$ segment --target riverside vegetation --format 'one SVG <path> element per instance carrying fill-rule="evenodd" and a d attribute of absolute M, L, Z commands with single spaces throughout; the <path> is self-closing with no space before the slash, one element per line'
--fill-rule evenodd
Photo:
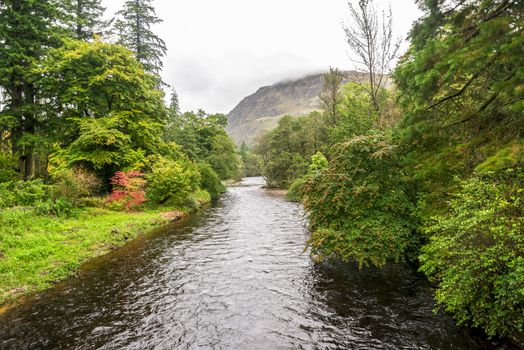
<path fill-rule="evenodd" d="M 353 261 L 362 267 L 373 265 L 381 267 L 390 261 L 414 262 L 434 285 L 438 307 L 452 314 L 459 324 L 483 329 L 489 337 L 521 337 L 524 324 L 524 117 L 524 3 L 520 1 L 493 0 L 489 1 L 419 1 L 425 14 L 413 27 L 410 34 L 410 47 L 392 73 L 393 85 L 386 89 L 382 84 L 373 97 L 370 82 L 342 84 L 341 73 L 335 69 L 325 76 L 325 88 L 322 97 L 323 112 L 296 118 L 284 117 L 276 128 L 263 136 L 256 149 L 263 161 L 263 173 L 271 186 L 289 187 L 288 197 L 303 202 L 308 213 L 312 232 L 309 244 L 314 258 Z M 360 1 L 362 13 L 366 14 L 368 1 Z"/>
<path fill-rule="evenodd" d="M 68 1 L 47 0 L 43 1 L 0 1 L 0 42 L 3 48 L 0 52 L 0 304 L 24 294 L 43 289 L 75 273 L 78 266 L 88 258 L 105 253 L 148 229 L 180 217 L 220 196 L 225 190 L 222 181 L 241 178 L 243 172 L 241 155 L 225 132 L 226 116 L 219 114 L 180 112 L 176 92 L 172 96 L 170 105 L 166 106 L 162 89 L 165 85 L 158 76 L 165 47 L 162 40 L 149 30 L 150 25 L 159 21 L 149 0 L 127 1 L 112 29 L 101 18 L 104 11 L 99 1 Z"/>

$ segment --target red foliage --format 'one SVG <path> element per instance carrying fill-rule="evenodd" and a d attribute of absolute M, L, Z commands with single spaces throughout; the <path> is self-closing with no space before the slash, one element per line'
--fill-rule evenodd
<path fill-rule="evenodd" d="M 139 171 L 133 171 L 123 172 L 119 171 L 110 179 L 110 183 L 113 185 L 113 189 L 107 200 L 110 203 L 118 202 L 123 203 L 123 205 L 126 210 L 130 210 L 137 207 L 146 201 L 146 193 L 144 189 L 146 182 L 143 178 L 144 174 Z"/>

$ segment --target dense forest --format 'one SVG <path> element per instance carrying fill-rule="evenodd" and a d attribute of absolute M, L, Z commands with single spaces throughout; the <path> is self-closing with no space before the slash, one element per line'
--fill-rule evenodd
<path fill-rule="evenodd" d="M 391 74 L 370 68 L 382 67 L 395 48 L 388 31 L 369 29 L 379 22 L 368 1 L 361 1 L 358 8 L 352 8 L 353 18 L 360 28 L 345 28 L 350 48 L 363 58 L 370 76 L 368 80 L 343 84 L 345 73 L 333 68 L 325 77 L 325 87 L 321 96 L 322 112 L 300 117 L 284 117 L 276 128 L 263 136 L 257 147 L 265 175 L 270 186 L 289 187 L 289 198 L 303 202 L 309 217 L 312 235 L 308 242 L 316 260 L 332 259 L 357 262 L 361 267 L 372 265 L 380 267 L 391 261 L 407 261 L 417 265 L 435 286 L 438 306 L 454 316 L 459 324 L 483 329 L 490 336 L 511 336 L 523 331 L 524 323 L 524 28 L 524 2 L 511 0 L 437 1 L 417 1 L 425 14 L 411 29 L 409 50 L 401 58 Z M 388 77 L 393 84 L 384 83 Z M 386 40 L 377 43 L 379 36 Z"/>
<path fill-rule="evenodd" d="M 158 217 L 155 211 L 178 210 L 174 218 L 216 198 L 226 190 L 222 181 L 239 179 L 243 173 L 241 154 L 225 132 L 226 116 L 219 114 L 208 114 L 203 111 L 181 113 L 175 90 L 167 104 L 164 93 L 168 85 L 159 77 L 166 45 L 151 29 L 159 21 L 150 0 L 126 1 L 114 21 L 105 21 L 101 0 L 54 0 L 34 1 L 2 0 L 0 4 L 0 156 L 0 271 L 1 277 L 0 302 L 18 294 L 42 287 L 69 274 L 88 256 L 100 254 L 99 245 L 118 245 L 140 230 L 129 228 L 141 221 L 134 214 L 142 211 L 145 218 Z M 60 244 L 65 238 L 63 222 L 67 222 L 69 230 L 87 230 L 69 241 L 67 248 Z M 119 234 L 107 235 L 103 230 L 112 230 Z M 97 224 L 84 227 L 83 222 Z"/>

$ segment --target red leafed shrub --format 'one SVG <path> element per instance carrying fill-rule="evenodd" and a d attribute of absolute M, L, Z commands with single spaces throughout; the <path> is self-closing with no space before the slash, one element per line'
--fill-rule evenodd
<path fill-rule="evenodd" d="M 133 171 L 123 172 L 119 171 L 110 179 L 110 183 L 114 186 L 112 192 L 107 200 L 112 208 L 122 208 L 126 210 L 131 210 L 136 208 L 146 201 L 146 194 L 145 189 L 146 181 L 142 172 L 138 171 Z"/>

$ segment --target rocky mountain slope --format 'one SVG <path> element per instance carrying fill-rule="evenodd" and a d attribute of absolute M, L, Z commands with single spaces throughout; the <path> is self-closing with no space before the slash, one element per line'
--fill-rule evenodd
<path fill-rule="evenodd" d="M 319 110 L 319 101 L 318 96 L 322 89 L 323 83 L 323 74 L 315 74 L 299 79 L 280 82 L 270 86 L 261 87 L 257 92 L 243 99 L 228 115 L 228 124 L 227 131 L 238 144 L 245 142 L 249 145 L 254 144 L 257 137 L 264 132 L 275 127 L 281 117 L 287 114 L 295 116 L 303 115 L 315 110 Z"/>

